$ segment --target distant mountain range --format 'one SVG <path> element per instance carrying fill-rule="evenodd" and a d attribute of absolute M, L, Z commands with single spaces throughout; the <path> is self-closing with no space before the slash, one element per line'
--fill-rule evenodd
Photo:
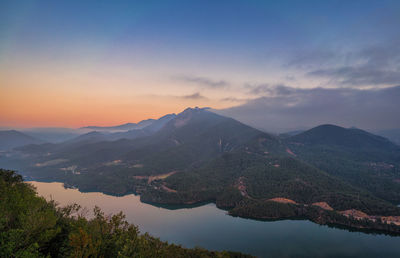
<path fill-rule="evenodd" d="M 114 130 L 123 130 L 123 131 L 135 129 L 141 129 L 151 124 L 154 120 L 155 119 L 147 119 L 149 120 L 144 120 L 138 123 L 128 123 L 120 125 L 114 126 L 105 127 L 97 126 L 92 126 L 82 127 L 79 129 L 84 129 L 97 130 L 101 131 L 102 130 L 107 130 L 105 131 Z"/>
<path fill-rule="evenodd" d="M 304 218 L 323 224 L 333 224 L 357 228 L 367 228 L 400 234 L 400 209 L 396 206 L 400 201 L 400 147 L 385 138 L 357 129 L 348 129 L 333 125 L 322 125 L 309 130 L 279 137 L 258 130 L 227 117 L 221 116 L 202 108 L 189 108 L 176 115 L 168 115 L 157 120 L 146 120 L 146 126 L 122 132 L 91 132 L 62 143 L 29 145 L 20 147 L 0 158 L 0 166 L 17 169 L 27 176 L 40 180 L 54 180 L 78 187 L 81 191 L 99 191 L 120 196 L 132 192 L 140 194 L 142 201 L 162 205 L 178 204 L 189 205 L 206 202 L 215 202 L 217 206 L 229 210 L 230 215 L 261 219 Z"/>
<path fill-rule="evenodd" d="M 381 130 L 374 132 L 379 135 L 380 135 L 389 139 L 395 143 L 399 145 L 400 145 L 400 129 L 389 129 L 385 130 Z"/>
<path fill-rule="evenodd" d="M 175 114 L 169 114 L 157 119 L 149 119 L 141 121 L 138 123 L 129 123 L 121 125 L 106 127 L 90 126 L 77 129 L 63 128 L 40 128 L 24 129 L 23 131 L 9 130 L 0 131 L 0 150 L 9 150 L 13 148 L 31 144 L 50 143 L 64 144 L 79 143 L 86 143 L 100 141 L 110 141 L 120 139 L 132 139 L 153 134 L 162 128 L 165 124 L 176 116 Z"/>
<path fill-rule="evenodd" d="M 162 127 L 162 125 L 172 119 L 177 115 L 173 114 L 168 114 L 156 120 L 157 119 L 151 119 L 143 120 L 137 123 L 128 123 L 120 125 L 114 126 L 105 127 L 97 126 L 92 126 L 82 127 L 79 129 L 88 129 L 98 131 L 125 131 L 142 129 L 147 128 L 152 125 L 154 126 L 149 128 L 157 128 L 157 130 Z"/>
<path fill-rule="evenodd" d="M 15 130 L 7 130 L 5 131 L 0 131 L 0 150 L 6 150 L 21 146 L 27 145 L 30 144 L 39 144 L 44 142 L 41 140 Z"/>

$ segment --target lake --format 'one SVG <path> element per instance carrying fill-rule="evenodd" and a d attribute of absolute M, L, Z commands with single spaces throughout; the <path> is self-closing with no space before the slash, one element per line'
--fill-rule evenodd
<path fill-rule="evenodd" d="M 334 257 L 342 256 L 361 257 L 400 257 L 400 237 L 396 237 L 355 232 L 323 226 L 307 221 L 296 220 L 268 221 L 259 221 L 228 216 L 226 212 L 217 208 L 214 204 L 207 204 L 199 207 L 176 209 L 172 210 L 154 206 L 140 202 L 139 196 L 129 195 L 118 197 L 96 192 L 88 193 L 83 193 L 75 189 L 65 189 L 62 183 L 49 183 L 30 181 L 36 187 L 39 194 L 47 199 L 52 199 L 58 202 L 61 206 L 73 203 L 77 203 L 91 210 L 96 204 L 107 214 L 112 214 L 123 211 L 128 221 L 137 225 L 142 232 L 148 232 L 152 235 L 166 241 L 188 247 L 198 246 L 212 250 L 226 250 L 239 251 L 261 257 Z"/>

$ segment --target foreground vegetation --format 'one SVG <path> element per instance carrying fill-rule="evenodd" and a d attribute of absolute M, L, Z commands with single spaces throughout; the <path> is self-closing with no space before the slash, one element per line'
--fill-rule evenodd
<path fill-rule="evenodd" d="M 93 218 L 87 219 L 78 205 L 73 205 L 61 208 L 52 201 L 48 202 L 43 197 L 38 197 L 35 190 L 31 185 L 24 183 L 21 176 L 12 171 L 0 169 L 0 257 L 247 257 L 239 253 L 227 252 L 212 252 L 199 248 L 187 249 L 180 246 L 164 242 L 147 234 L 141 234 L 137 226 L 128 223 L 122 213 L 107 217 L 99 208 L 95 208 Z"/>

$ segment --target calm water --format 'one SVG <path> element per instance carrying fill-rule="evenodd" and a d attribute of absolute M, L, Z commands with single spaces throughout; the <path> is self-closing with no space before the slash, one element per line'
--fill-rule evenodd
<path fill-rule="evenodd" d="M 65 189 L 62 183 L 47 183 L 31 181 L 37 189 L 38 193 L 48 199 L 52 198 L 62 205 L 77 203 L 90 209 L 97 205 L 107 214 L 116 213 L 120 211 L 124 212 L 128 221 L 137 225 L 142 232 L 147 232 L 161 239 L 188 247 L 198 246 L 213 250 L 227 250 L 240 251 L 262 257 L 311 257 L 336 257 L 340 256 L 353 257 L 400 257 L 400 237 L 395 237 L 354 232 L 322 226 L 306 221 L 293 221 L 289 220 L 270 222 L 258 221 L 227 216 L 225 211 L 219 209 L 213 204 L 208 204 L 200 207 L 171 210 L 157 207 L 147 204 L 141 203 L 138 196 L 130 195 L 122 197 L 111 196 L 100 193 L 82 193 L 75 189 Z"/>

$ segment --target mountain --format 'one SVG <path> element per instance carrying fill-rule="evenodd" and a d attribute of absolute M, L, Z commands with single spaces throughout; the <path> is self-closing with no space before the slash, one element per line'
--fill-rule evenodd
<path fill-rule="evenodd" d="M 102 141 L 106 140 L 107 136 L 107 134 L 96 131 L 93 131 L 88 133 L 80 135 L 70 140 L 63 142 L 63 144 L 83 143 L 91 143 L 95 142 Z"/>
<path fill-rule="evenodd" d="M 140 127 L 140 129 L 131 129 L 127 131 L 110 132 L 106 131 L 111 128 L 129 128 L 124 126 L 110 127 L 106 130 L 105 127 L 99 127 L 105 129 L 102 131 L 91 131 L 87 133 L 78 136 L 62 143 L 64 145 L 69 145 L 74 143 L 79 145 L 98 142 L 103 141 L 115 141 L 121 139 L 133 139 L 152 135 L 158 131 L 177 115 L 173 114 L 169 114 L 156 120 L 152 119 L 144 120 L 136 125 L 136 127 Z M 86 127 L 87 130 L 90 127 Z"/>
<path fill-rule="evenodd" d="M 400 145 L 400 129 L 390 129 L 386 130 L 381 130 L 376 132 L 376 134 L 387 138 L 398 145 Z"/>
<path fill-rule="evenodd" d="M 332 126 L 322 126 L 285 139 L 260 131 L 230 118 L 221 116 L 202 108 L 189 108 L 170 119 L 157 131 L 149 135 L 132 139 L 121 139 L 113 141 L 98 141 L 65 147 L 58 145 L 43 145 L 37 148 L 19 148 L 15 158 L 24 157 L 17 162 L 25 165 L 24 171 L 26 175 L 41 180 L 54 180 L 78 187 L 81 191 L 98 191 L 118 195 L 122 195 L 134 192 L 140 194 L 142 201 L 164 205 L 176 204 L 185 205 L 207 202 L 215 202 L 217 206 L 228 210 L 231 215 L 262 219 L 303 218 L 323 224 L 337 224 L 360 228 L 366 227 L 396 232 L 397 227 L 392 227 L 382 220 L 376 221 L 377 217 L 400 215 L 400 209 L 386 200 L 397 197 L 396 187 L 390 188 L 386 196 L 354 182 L 348 174 L 347 167 L 339 167 L 341 173 L 335 173 L 326 166 L 321 166 L 329 156 L 323 156 L 325 148 L 335 150 L 334 163 L 344 153 L 354 154 L 354 149 L 373 150 L 370 154 L 377 151 L 388 159 L 396 159 L 396 149 L 382 137 L 377 137 L 360 130 L 348 129 Z M 366 216 L 364 221 L 346 216 L 354 210 Z M 365 164 L 350 155 L 348 164 Z M 347 142 L 354 139 L 355 148 Z M 319 153 L 309 153 L 314 147 Z M 94 138 L 103 134 L 93 133 Z M 374 176 L 380 180 L 378 172 Z M 326 139 L 332 137 L 337 140 Z M 365 219 L 369 224 L 365 226 Z M 311 157 L 316 157 L 317 162 Z"/>
<path fill-rule="evenodd" d="M 26 129 L 23 129 L 21 132 L 28 135 L 41 140 L 45 142 L 54 143 L 58 143 L 69 140 L 76 137 L 80 134 L 82 134 L 81 130 L 69 128 L 30 128 Z"/>
<path fill-rule="evenodd" d="M 175 114 L 169 114 L 157 119 L 151 119 L 143 120 L 137 123 L 128 123 L 120 125 L 114 126 L 105 127 L 97 126 L 90 126 L 79 128 L 82 129 L 86 129 L 98 131 L 125 131 L 143 129 L 147 127 L 151 130 L 153 131 L 157 131 L 167 122 L 175 117 Z"/>
<path fill-rule="evenodd" d="M 6 150 L 25 145 L 32 144 L 37 144 L 42 143 L 42 141 L 38 139 L 20 132 L 15 130 L 8 130 L 4 131 L 0 131 L 0 150 Z"/>
<path fill-rule="evenodd" d="M 347 128 L 331 125 L 323 125 L 311 129 L 300 134 L 290 137 L 285 140 L 293 153 L 299 158 L 317 167 L 358 187 L 364 188 L 381 198 L 392 202 L 396 204 L 400 203 L 400 146 L 396 145 L 383 137 L 375 135 L 359 129 Z"/>
<path fill-rule="evenodd" d="M 102 131 L 125 131 L 135 129 L 140 129 L 151 124 L 154 120 L 155 119 L 147 119 L 149 120 L 144 120 L 138 123 L 128 123 L 120 125 L 114 126 L 105 127 L 99 126 L 90 126 L 82 127 L 79 129 L 86 129 Z"/>
<path fill-rule="evenodd" d="M 168 122 L 176 117 L 176 114 L 168 114 L 154 121 L 150 124 L 144 128 L 146 130 L 150 132 L 156 132 L 160 130 L 164 125 L 168 123 Z"/>
<path fill-rule="evenodd" d="M 379 149 L 392 150 L 400 148 L 395 145 L 386 138 L 369 133 L 360 129 L 354 128 L 350 128 L 348 129 L 333 125 L 321 125 L 316 127 L 302 133 L 294 135 L 290 140 L 295 141 L 308 145 L 332 145 L 361 150 L 360 149 Z"/>

